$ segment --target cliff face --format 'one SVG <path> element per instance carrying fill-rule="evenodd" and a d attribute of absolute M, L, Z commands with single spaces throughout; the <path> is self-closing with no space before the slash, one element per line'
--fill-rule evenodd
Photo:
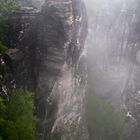
<path fill-rule="evenodd" d="M 88 135 L 86 127 L 84 112 L 84 100 L 86 85 L 86 65 L 84 51 L 84 46 L 85 40 L 87 33 L 87 19 L 86 10 L 83 2 L 79 0 L 47 0 L 44 5 L 41 12 L 35 11 L 29 8 L 23 9 L 19 11 L 15 11 L 12 15 L 10 19 L 8 35 L 11 41 L 7 44 L 12 48 L 16 48 L 23 53 L 23 57 L 15 63 L 16 80 L 18 84 L 24 87 L 34 90 L 36 94 L 36 103 L 37 107 L 36 111 L 38 116 L 40 120 L 39 122 L 38 131 L 40 139 L 45 140 L 58 139 L 65 140 L 70 139 L 72 140 L 77 139 L 84 140 L 88 139 Z"/>
<path fill-rule="evenodd" d="M 37 89 L 38 111 L 39 118 L 41 118 L 40 128 L 39 130 L 42 138 L 49 139 L 55 138 L 60 139 L 74 139 L 80 136 L 80 132 L 85 130 L 79 130 L 83 122 L 82 117 L 82 106 L 85 86 L 86 76 L 84 72 L 86 68 L 81 56 L 81 62 L 79 59 L 84 47 L 84 43 L 87 31 L 86 16 L 84 4 L 79 1 L 67 1 L 47 1 L 43 9 L 44 19 L 43 20 L 44 25 L 43 42 L 43 48 L 40 53 L 43 54 L 41 64 L 38 80 Z M 81 136 L 81 140 L 85 138 Z"/>
<path fill-rule="evenodd" d="M 38 33 L 40 29 L 39 24 L 41 17 L 40 13 L 32 8 L 21 8 L 21 9 L 14 12 L 9 16 L 9 18 L 7 26 L 7 32 L 5 40 L 6 38 L 7 45 L 10 49 L 8 54 L 12 60 L 12 64 L 14 71 L 14 76 L 16 80 L 17 85 L 20 86 L 25 87 L 23 88 L 34 90 L 36 86 L 36 80 L 38 68 L 39 61 L 37 57 L 37 54 L 39 54 L 39 52 L 37 52 L 37 48 L 40 47 L 41 47 L 38 40 L 39 36 Z"/>

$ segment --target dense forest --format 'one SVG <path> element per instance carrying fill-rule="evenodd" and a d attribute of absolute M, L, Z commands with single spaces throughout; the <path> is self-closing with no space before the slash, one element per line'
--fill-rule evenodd
<path fill-rule="evenodd" d="M 0 0 L 0 140 L 139 140 L 140 138 L 140 44 L 140 2 L 136 0 L 57 0 Z"/>

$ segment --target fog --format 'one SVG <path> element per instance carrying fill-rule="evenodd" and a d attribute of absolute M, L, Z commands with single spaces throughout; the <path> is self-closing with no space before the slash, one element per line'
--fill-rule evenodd
<path fill-rule="evenodd" d="M 138 3 L 133 0 L 98 0 L 100 1 L 92 0 L 87 0 L 86 2 L 88 18 L 89 18 L 89 23 L 88 36 L 86 44 L 88 48 L 88 63 L 90 74 L 90 83 L 94 89 L 95 93 L 100 94 L 104 96 L 110 100 L 121 102 L 122 97 L 125 92 L 126 87 L 128 84 L 128 76 L 129 78 L 129 83 L 133 92 L 137 89 L 136 84 L 134 80 L 136 75 L 134 73 L 138 72 L 139 65 L 136 61 L 136 51 L 134 55 L 132 48 L 137 45 L 138 47 L 137 40 L 137 34 L 134 34 L 134 30 L 137 22 L 137 12 L 136 14 Z M 131 72 L 133 68 L 133 72 L 129 73 Z"/>

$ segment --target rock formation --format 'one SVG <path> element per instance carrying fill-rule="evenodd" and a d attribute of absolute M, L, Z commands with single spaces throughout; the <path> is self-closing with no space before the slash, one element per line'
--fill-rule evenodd
<path fill-rule="evenodd" d="M 84 3 L 80 0 L 46 0 L 41 12 L 27 7 L 20 10 L 16 11 L 10 15 L 9 22 L 7 30 L 8 35 L 6 40 L 10 40 L 10 42 L 7 41 L 8 46 L 12 49 L 17 49 L 23 53 L 23 57 L 14 63 L 15 71 L 16 75 L 15 76 L 17 83 L 21 86 L 33 90 L 35 93 L 36 107 L 37 105 L 36 112 L 39 118 L 38 133 L 41 140 L 50 140 L 54 139 L 69 140 L 67 139 L 76 140 L 88 140 L 88 134 L 86 126 L 86 122 L 84 113 L 84 101 L 86 85 L 86 59 L 84 53 L 85 47 L 84 49 L 85 40 L 87 33 L 87 18 L 86 11 Z"/>

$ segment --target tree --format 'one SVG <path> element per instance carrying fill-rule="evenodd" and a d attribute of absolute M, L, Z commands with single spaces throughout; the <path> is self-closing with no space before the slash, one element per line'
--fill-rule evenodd
<path fill-rule="evenodd" d="M 7 18 L 9 13 L 14 9 L 18 7 L 17 0 L 0 0 L 0 41 L 4 40 L 3 39 L 4 33 L 4 29 L 5 21 Z"/>
<path fill-rule="evenodd" d="M 34 110 L 33 95 L 32 93 L 25 91 L 21 89 L 16 89 L 11 92 L 9 103 L 8 101 L 5 105 L 1 98 L 0 101 L 0 140 L 35 140 L 36 138 L 35 131 L 36 133 L 36 124 L 37 120 L 34 114 Z"/>
<path fill-rule="evenodd" d="M 1 43 L 3 42 L 0 42 L 0 54 L 1 54 L 5 53 L 8 49 L 6 46 Z"/>
<path fill-rule="evenodd" d="M 3 136 L 6 134 L 5 130 L 4 126 L 5 128 L 5 124 L 6 120 L 5 121 L 6 115 L 6 106 L 3 102 L 3 100 L 4 99 L 0 98 L 0 140 L 3 140 Z"/>
<path fill-rule="evenodd" d="M 91 140 L 97 140 L 101 139 L 106 140 L 120 140 L 122 135 L 123 129 L 123 116 L 121 112 L 122 111 L 117 110 L 106 101 L 100 97 L 96 95 L 93 94 L 89 96 L 88 101 L 88 113 L 87 111 L 88 117 L 88 126 L 90 137 Z"/>
<path fill-rule="evenodd" d="M 0 3 L 0 20 L 2 18 L 6 18 L 4 17 L 8 15 L 7 14 L 11 12 L 11 10 L 12 10 L 17 7 L 17 0 L 1 0 Z"/>

